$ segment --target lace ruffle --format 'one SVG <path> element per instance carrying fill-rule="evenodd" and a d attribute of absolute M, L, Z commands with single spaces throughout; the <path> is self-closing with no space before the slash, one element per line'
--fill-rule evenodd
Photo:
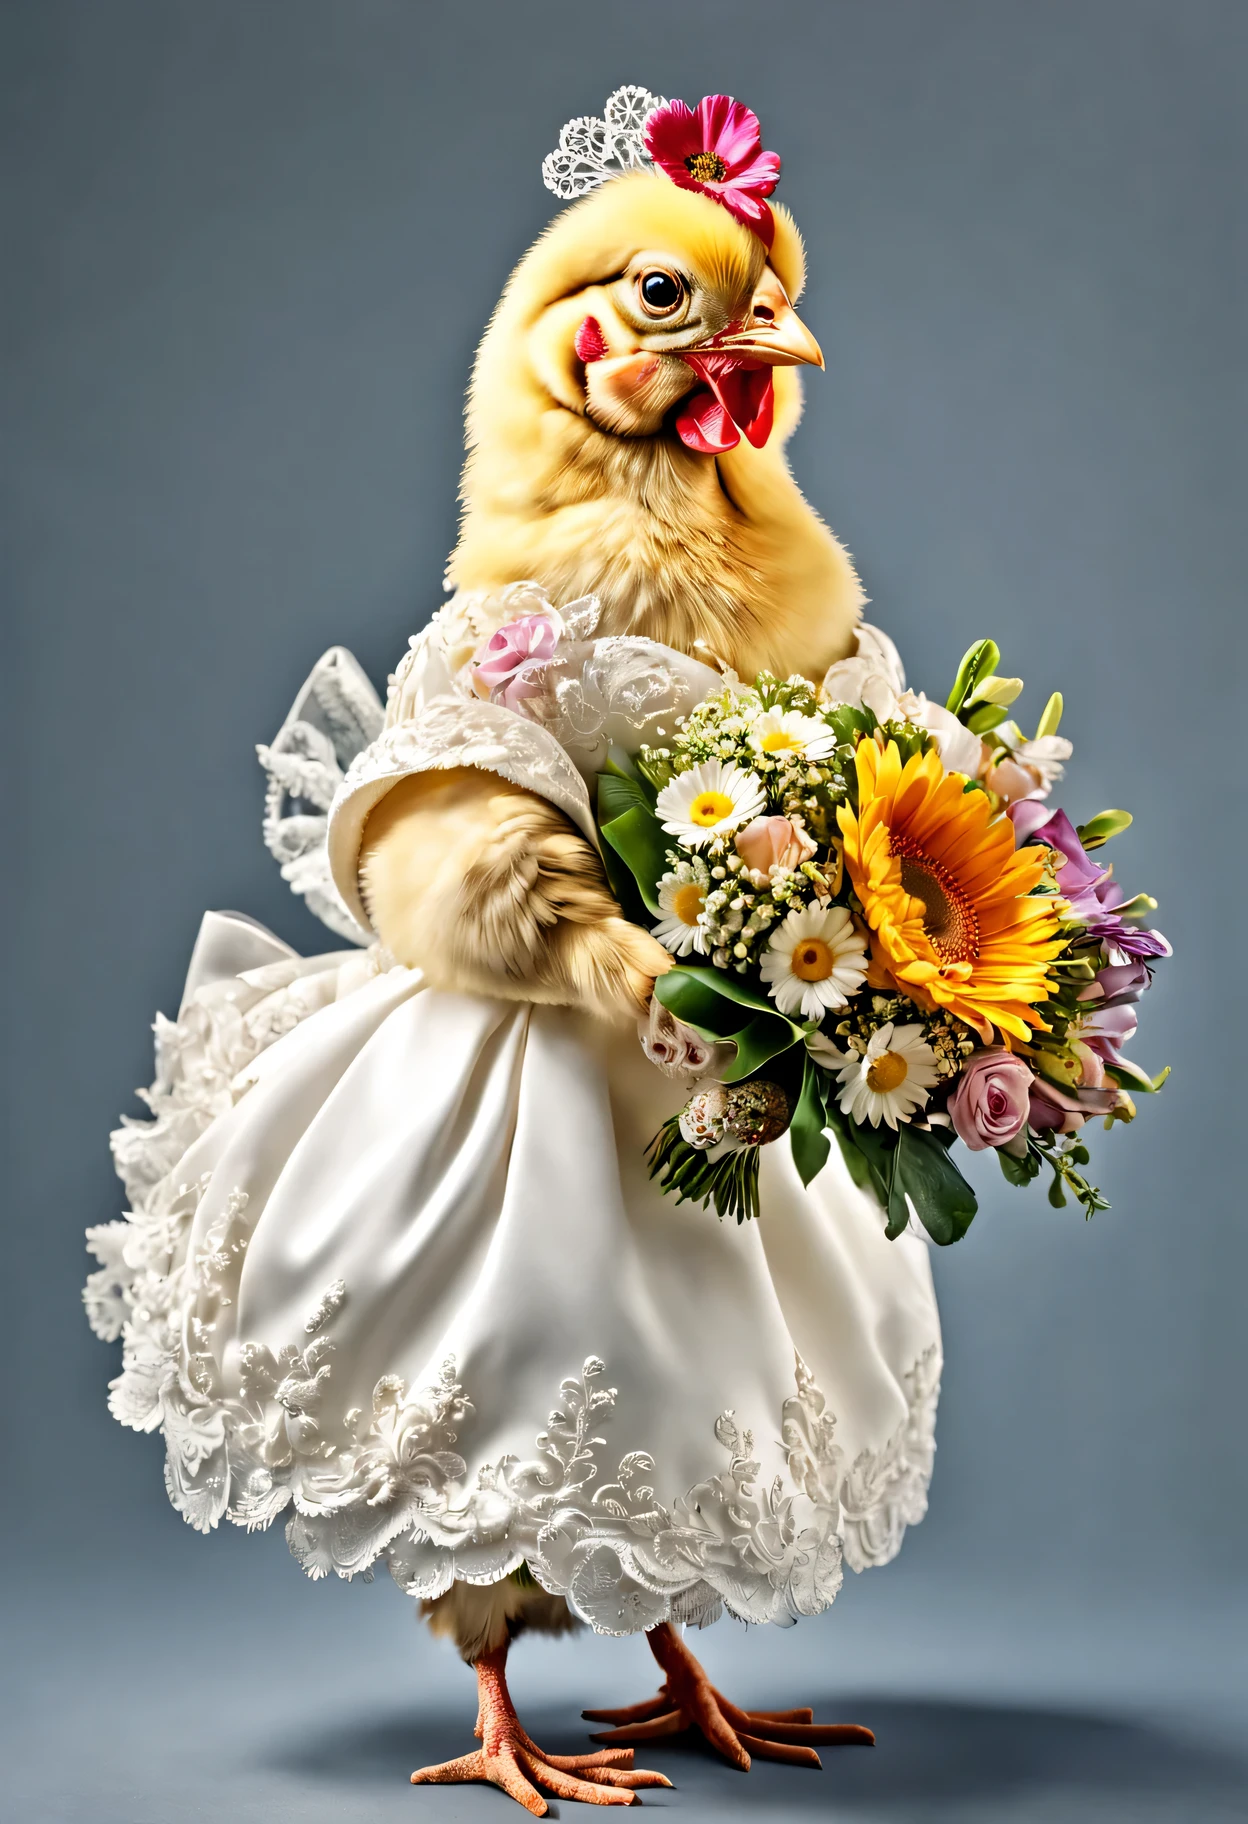
<path fill-rule="evenodd" d="M 390 726 L 352 762 L 329 814 L 328 857 L 337 889 L 354 916 L 364 923 L 368 917 L 359 893 L 358 860 L 364 825 L 370 812 L 401 776 L 462 766 L 479 768 L 540 794 L 561 809 L 592 843 L 598 841 L 587 786 L 572 760 L 548 730 L 506 708 L 480 700 L 447 696 L 433 699 L 411 719 Z"/>
<path fill-rule="evenodd" d="M 906 1528 L 923 1517 L 933 1457 L 939 1359 L 933 1346 L 906 1376 L 907 1419 L 883 1447 L 847 1460 L 836 1439 L 836 1421 L 800 1357 L 795 1362 L 795 1390 L 777 1417 L 789 1473 L 760 1488 L 752 1433 L 725 1411 L 714 1428 L 725 1466 L 673 1500 L 658 1497 L 653 1457 L 637 1449 L 611 1462 L 603 1435 L 617 1397 L 597 1357 L 566 1381 L 530 1457 L 469 1467 L 456 1445 L 473 1403 L 448 1360 L 433 1386 L 413 1392 L 395 1375 L 376 1383 L 370 1412 L 352 1411 L 335 1424 L 323 1416 L 333 1377 L 332 1323 L 351 1291 L 336 1280 L 308 1314 L 302 1337 L 276 1352 L 258 1343 L 243 1344 L 237 1393 L 226 1390 L 210 1344 L 217 1317 L 235 1298 L 254 1218 L 245 1194 L 236 1192 L 193 1254 L 188 1243 L 203 1183 L 173 1188 L 148 1210 L 90 1235 L 102 1266 L 89 1309 L 99 1335 L 124 1337 L 124 1365 L 109 1398 L 114 1417 L 138 1431 L 162 1430 L 167 1446 L 166 1483 L 172 1503 L 197 1530 L 211 1530 L 223 1518 L 255 1531 L 289 1510 L 286 1538 L 309 1577 L 370 1575 L 379 1560 L 413 1597 L 435 1597 L 455 1581 L 490 1584 L 523 1564 L 598 1632 L 622 1636 L 670 1619 L 705 1625 L 724 1611 L 749 1622 L 786 1621 L 819 1612 L 836 1598 L 844 1561 L 859 1570 L 894 1557 Z"/>

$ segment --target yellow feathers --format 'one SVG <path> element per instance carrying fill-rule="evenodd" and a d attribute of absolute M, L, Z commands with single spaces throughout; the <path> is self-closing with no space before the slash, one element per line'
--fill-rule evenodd
<path fill-rule="evenodd" d="M 768 265 L 764 245 L 718 204 L 648 173 L 612 180 L 557 218 L 514 272 L 478 352 L 468 411 L 469 453 L 461 486 L 465 514 L 449 577 L 462 588 L 492 588 L 525 577 L 544 583 L 557 601 L 596 592 L 604 603 L 604 632 L 639 632 L 690 652 L 710 649 L 748 677 L 763 669 L 816 676 L 849 651 L 863 596 L 847 554 L 797 490 L 782 449 L 801 413 L 800 381 L 792 367 L 775 369 L 776 428 L 761 451 L 744 442 L 717 458 L 687 450 L 667 424 L 651 435 L 618 435 L 595 424 L 587 413 L 584 369 L 575 352 L 576 331 L 588 316 L 601 323 L 612 348 L 653 346 L 621 318 L 611 286 L 630 263 L 651 256 L 669 263 L 696 285 L 712 327 L 743 320 Z M 804 279 L 801 240 L 787 212 L 778 208 L 770 267 L 792 300 Z M 695 378 L 660 340 L 656 357 L 682 374 L 677 391 Z"/>

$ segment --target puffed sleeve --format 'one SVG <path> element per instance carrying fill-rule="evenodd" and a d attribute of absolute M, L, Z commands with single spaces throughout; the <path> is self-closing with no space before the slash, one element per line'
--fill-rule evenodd
<path fill-rule="evenodd" d="M 378 803 L 401 780 L 416 773 L 460 767 L 477 767 L 549 800 L 597 847 L 598 839 L 588 787 L 580 771 L 558 740 L 548 729 L 508 708 L 465 693 L 450 667 L 444 630 L 436 620 L 414 642 L 391 682 L 385 725 L 379 736 L 355 757 L 335 795 L 329 813 L 327 851 L 332 880 L 353 917 L 366 925 L 369 919 L 359 891 L 359 857 L 365 824 Z"/>

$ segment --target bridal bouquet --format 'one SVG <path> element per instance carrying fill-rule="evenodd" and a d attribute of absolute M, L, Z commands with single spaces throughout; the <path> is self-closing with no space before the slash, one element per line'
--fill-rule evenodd
<path fill-rule="evenodd" d="M 1008 716 L 1022 681 L 997 676 L 998 648 L 986 639 L 966 654 L 944 707 L 903 689 L 885 654 L 835 665 L 819 689 L 803 678 L 733 679 L 678 723 L 672 739 L 598 775 L 598 816 L 612 882 L 628 914 L 651 928 L 676 961 L 657 982 L 645 1048 L 672 1074 L 702 1073 L 688 1106 L 661 1129 L 650 1149 L 651 1171 L 678 1200 L 693 1198 L 741 1221 L 758 1213 L 758 1151 L 786 1134 L 805 1183 L 824 1165 L 834 1136 L 857 1183 L 874 1189 L 895 1238 L 916 1218 L 937 1244 L 958 1241 L 976 1213 L 976 1197 L 955 1163 L 953 1145 L 995 1150 L 1006 1179 L 1021 1186 L 1051 1169 L 1050 1202 L 1059 1207 L 1071 1193 L 1089 1214 L 1108 1206 L 1086 1176 L 1085 1122 L 1132 1120 L 1135 1094 L 1162 1086 L 1122 1055 L 1136 1028 L 1135 1005 L 1169 944 L 1140 921 L 1156 902 L 1125 895 L 1093 854 L 1132 819 L 1110 810 L 1077 827 L 1044 802 L 1071 748 L 1057 733 L 1062 704 L 1055 694 L 1030 740 Z"/>

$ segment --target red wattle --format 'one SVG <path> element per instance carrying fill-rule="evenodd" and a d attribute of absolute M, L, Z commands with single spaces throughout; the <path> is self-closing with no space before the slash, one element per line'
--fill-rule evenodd
<path fill-rule="evenodd" d="M 723 405 L 709 386 L 697 388 L 684 402 L 676 420 L 676 429 L 683 443 L 699 453 L 717 455 L 735 447 L 740 442 L 740 434 Z"/>
<path fill-rule="evenodd" d="M 735 447 L 742 432 L 753 446 L 760 449 L 767 442 L 774 422 L 774 390 L 770 366 L 744 362 L 730 354 L 709 353 L 682 357 L 706 383 L 688 398 L 675 421 L 678 433 L 687 446 L 706 454 L 718 454 Z"/>
<path fill-rule="evenodd" d="M 587 316 L 579 327 L 574 340 L 574 349 L 577 356 L 583 363 L 587 364 L 604 358 L 609 350 L 599 322 L 592 316 Z"/>

